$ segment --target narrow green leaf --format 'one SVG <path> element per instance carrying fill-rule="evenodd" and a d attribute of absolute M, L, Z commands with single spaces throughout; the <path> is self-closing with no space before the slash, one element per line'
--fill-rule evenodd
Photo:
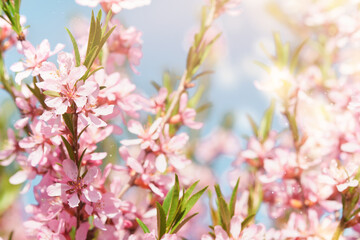
<path fill-rule="evenodd" d="M 81 163 L 86 151 L 87 151 L 87 148 L 85 148 L 82 153 L 78 162 L 78 167 L 80 167 Z"/>
<path fill-rule="evenodd" d="M 107 28 L 108 24 L 108 23 L 112 16 L 112 11 L 111 8 L 107 14 L 104 26 L 102 28 L 102 36 L 105 32 Z"/>
<path fill-rule="evenodd" d="M 221 222 L 221 225 L 226 232 L 229 233 L 230 229 L 230 224 L 231 218 L 228 205 L 227 204 L 221 192 L 219 185 L 217 185 L 216 184 L 215 189 L 217 196 L 218 210 Z"/>
<path fill-rule="evenodd" d="M 186 201 L 185 206 L 185 212 L 184 216 L 186 216 L 188 213 L 200 198 L 204 192 L 205 192 L 208 187 L 206 187 L 202 189 L 193 195 Z"/>
<path fill-rule="evenodd" d="M 187 201 L 191 195 L 193 191 L 199 182 L 199 180 L 195 182 L 188 188 L 187 189 L 185 192 L 184 196 L 184 200 Z"/>
<path fill-rule="evenodd" d="M 137 222 L 144 232 L 145 233 L 150 233 L 150 232 L 147 226 L 138 218 L 136 218 L 136 220 Z"/>
<path fill-rule="evenodd" d="M 179 195 L 180 189 L 178 177 L 179 176 L 175 175 L 175 181 L 174 190 L 171 199 L 171 204 L 169 208 L 167 222 L 166 222 L 169 227 L 173 221 L 175 217 L 175 214 L 178 208 L 179 200 Z"/>
<path fill-rule="evenodd" d="M 196 113 L 200 113 L 206 110 L 211 108 L 213 105 L 212 103 L 208 102 L 204 104 L 203 104 L 200 106 L 196 108 Z"/>
<path fill-rule="evenodd" d="M 207 70 L 209 71 L 204 71 L 198 74 L 193 77 L 192 76 L 192 81 L 193 81 L 203 76 L 210 75 L 208 74 L 213 74 L 214 72 L 215 71 Z"/>
<path fill-rule="evenodd" d="M 247 115 L 248 120 L 252 128 L 253 133 L 255 137 L 258 137 L 258 131 L 259 133 L 258 127 L 256 123 L 250 115 Z"/>
<path fill-rule="evenodd" d="M 271 103 L 270 107 L 267 109 L 260 124 L 259 129 L 258 135 L 261 139 L 261 141 L 265 141 L 267 138 L 271 129 L 271 128 L 273 117 L 275 107 L 275 103 L 274 99 Z"/>
<path fill-rule="evenodd" d="M 173 186 L 169 191 L 166 196 L 164 200 L 162 205 L 164 210 L 167 216 L 168 213 L 172 198 L 175 186 Z"/>
<path fill-rule="evenodd" d="M 76 232 L 76 227 L 72 227 L 72 228 L 69 235 L 70 235 L 71 240 L 75 240 Z"/>
<path fill-rule="evenodd" d="M 309 40 L 307 39 L 303 41 L 296 49 L 290 61 L 290 66 L 289 68 L 291 72 L 294 72 L 298 62 L 299 56 L 301 51 L 307 42 Z"/>
<path fill-rule="evenodd" d="M 10 235 L 9 236 L 8 240 L 12 240 L 13 238 L 14 231 L 11 231 Z"/>
<path fill-rule="evenodd" d="M 179 224 L 172 229 L 170 233 L 173 234 L 177 233 L 187 222 L 197 215 L 199 214 L 197 213 L 195 213 L 186 218 Z"/>
<path fill-rule="evenodd" d="M 245 229 L 251 222 L 254 218 L 255 216 L 255 214 L 251 214 L 253 215 L 246 216 L 248 217 L 244 220 L 243 221 L 241 224 L 241 230 Z"/>
<path fill-rule="evenodd" d="M 154 81 L 151 81 L 151 83 L 156 90 L 159 91 L 161 87 L 159 84 Z"/>
<path fill-rule="evenodd" d="M 92 48 L 93 49 L 92 43 L 95 36 L 94 34 L 95 28 L 95 21 L 94 12 L 92 11 L 91 21 L 90 26 L 88 42 L 86 54 L 87 57 L 89 53 L 90 52 Z"/>
<path fill-rule="evenodd" d="M 102 69 L 104 69 L 104 67 L 100 66 L 102 67 L 99 67 L 90 72 L 90 74 L 86 77 L 89 77 L 98 71 Z"/>
<path fill-rule="evenodd" d="M 78 46 L 75 39 L 68 28 L 66 28 L 67 31 L 70 37 L 71 41 L 73 45 L 75 56 L 76 63 L 76 67 L 79 67 L 81 65 L 80 60 L 80 55 L 79 51 Z"/>
<path fill-rule="evenodd" d="M 88 125 L 84 127 L 78 135 L 78 140 L 80 138 L 83 133 L 89 126 L 89 123 Z"/>
<path fill-rule="evenodd" d="M 161 205 L 157 202 L 156 201 L 157 217 L 157 223 L 158 233 L 158 237 L 160 240 L 165 233 L 166 231 L 166 216 L 164 210 Z"/>
<path fill-rule="evenodd" d="M 238 179 L 232 193 L 229 205 L 230 217 L 232 218 L 234 215 L 236 203 L 236 200 L 238 189 L 240 178 L 238 178 Z"/>
<path fill-rule="evenodd" d="M 188 105 L 189 108 L 195 108 L 197 104 L 198 104 L 202 97 L 204 92 L 205 92 L 205 87 L 204 85 L 200 85 L 193 96 L 193 97 L 190 98 L 187 105 Z"/>
<path fill-rule="evenodd" d="M 102 15 L 102 11 L 100 10 L 99 9 L 96 20 L 97 22 L 101 22 Z"/>
<path fill-rule="evenodd" d="M 103 35 L 99 44 L 100 48 L 99 46 L 99 52 L 107 40 L 110 36 L 112 32 L 113 32 L 116 27 L 117 26 L 113 26 L 104 36 Z"/>
<path fill-rule="evenodd" d="M 66 113 L 65 112 L 62 116 L 65 123 L 71 134 L 74 135 L 73 123 L 72 118 L 72 114 Z"/>
<path fill-rule="evenodd" d="M 257 60 L 253 61 L 254 63 L 255 64 L 262 68 L 263 69 L 268 73 L 270 73 L 271 69 L 270 67 L 263 63 L 259 61 L 255 61 Z"/>
<path fill-rule="evenodd" d="M 60 97 L 61 95 L 57 92 L 51 90 L 47 90 L 42 93 L 48 96 L 55 97 Z"/>
<path fill-rule="evenodd" d="M 75 161 L 75 158 L 73 150 L 70 144 L 65 138 L 66 137 L 61 136 L 62 139 L 68 152 L 70 158 Z"/>

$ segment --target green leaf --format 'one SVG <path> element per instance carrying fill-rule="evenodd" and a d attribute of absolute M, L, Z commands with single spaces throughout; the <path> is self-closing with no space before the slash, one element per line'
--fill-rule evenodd
<path fill-rule="evenodd" d="M 185 204 L 185 208 L 184 217 L 185 217 L 196 203 L 200 198 L 204 192 L 205 192 L 208 187 L 205 187 L 193 195 L 187 200 Z"/>
<path fill-rule="evenodd" d="M 73 123 L 72 118 L 72 114 L 66 113 L 65 112 L 62 116 L 65 123 L 71 134 L 74 135 Z"/>
<path fill-rule="evenodd" d="M 68 152 L 70 158 L 74 161 L 75 161 L 75 156 L 72 148 L 70 144 L 65 138 L 66 137 L 61 136 L 62 139 Z"/>
<path fill-rule="evenodd" d="M 203 76 L 209 75 L 214 73 L 214 71 L 208 70 L 209 71 L 204 71 L 198 74 L 193 77 L 192 76 L 192 81 L 193 81 Z"/>
<path fill-rule="evenodd" d="M 229 209 L 231 218 L 234 216 L 236 201 L 237 194 L 240 178 L 238 178 L 238 179 L 232 193 L 229 205 Z"/>
<path fill-rule="evenodd" d="M 175 186 L 173 186 L 169 191 L 166 196 L 164 200 L 162 205 L 164 210 L 167 215 L 168 213 L 171 202 Z"/>
<path fill-rule="evenodd" d="M 178 225 L 177 225 L 176 229 L 175 226 L 171 231 L 170 233 L 173 234 L 177 233 L 187 222 L 197 215 L 199 214 L 197 213 L 195 213 L 186 218 Z"/>
<path fill-rule="evenodd" d="M 272 123 L 275 106 L 275 102 L 274 99 L 271 103 L 270 107 L 267 109 L 260 124 L 259 129 L 258 135 L 262 142 L 263 142 L 268 138 L 269 132 L 270 132 Z"/>
<path fill-rule="evenodd" d="M 188 200 L 192 193 L 195 188 L 199 182 L 199 180 L 194 183 L 188 188 L 187 189 L 184 195 L 184 199 L 185 201 Z"/>
<path fill-rule="evenodd" d="M 104 26 L 102 28 L 102 34 L 104 34 L 106 30 L 108 23 L 112 16 L 112 11 L 111 8 L 107 14 Z"/>
<path fill-rule="evenodd" d="M 80 138 L 83 133 L 89 126 L 89 123 L 88 125 L 84 127 L 78 135 L 78 140 Z"/>
<path fill-rule="evenodd" d="M 78 162 L 78 169 L 80 166 L 85 153 L 87 150 L 87 148 L 85 148 L 82 153 Z"/>
<path fill-rule="evenodd" d="M 226 201 L 224 199 L 220 189 L 219 185 L 216 185 L 215 188 L 217 196 L 218 208 L 219 215 L 221 220 L 221 225 L 226 232 L 229 233 L 230 231 L 230 224 L 231 218 L 229 210 L 229 206 L 228 208 Z"/>
<path fill-rule="evenodd" d="M 171 204 L 169 208 L 167 222 L 166 222 L 168 226 L 170 226 L 174 219 L 176 215 L 175 214 L 177 210 L 179 201 L 179 194 L 180 190 L 178 177 L 179 176 L 175 175 L 175 183 L 173 193 L 171 199 Z"/>
<path fill-rule="evenodd" d="M 259 133 L 258 127 L 256 123 L 250 115 L 247 115 L 248 120 L 252 128 L 253 133 L 255 137 L 258 137 L 258 131 Z"/>
<path fill-rule="evenodd" d="M 93 39 L 95 35 L 94 36 L 95 26 L 95 21 L 94 12 L 92 11 L 91 21 L 90 26 L 88 42 L 86 54 L 87 57 L 90 51 L 93 47 L 92 45 Z"/>
<path fill-rule="evenodd" d="M 165 233 L 166 231 L 166 216 L 164 210 L 161 205 L 157 202 L 156 201 L 157 217 L 157 223 L 158 233 L 158 237 L 160 240 Z"/>
<path fill-rule="evenodd" d="M 151 81 L 151 83 L 157 91 L 159 91 L 161 87 L 159 84 L 154 81 Z"/>
<path fill-rule="evenodd" d="M 61 96 L 58 92 L 50 90 L 47 90 L 42 93 L 48 96 L 55 97 L 60 97 Z"/>
<path fill-rule="evenodd" d="M 11 231 L 10 235 L 9 236 L 8 240 L 12 240 L 13 238 L 14 231 Z"/>
<path fill-rule="evenodd" d="M 303 41 L 296 49 L 290 61 L 290 66 L 289 68 L 291 72 L 294 72 L 298 62 L 299 56 L 301 51 L 307 42 L 309 40 L 307 39 Z"/>
<path fill-rule="evenodd" d="M 81 65 L 80 60 L 80 55 L 79 51 L 78 46 L 75 39 L 68 28 L 66 28 L 67 31 L 70 37 L 74 50 L 76 63 L 76 67 L 79 67 Z"/>
<path fill-rule="evenodd" d="M 241 224 L 241 230 L 245 229 L 251 222 L 254 218 L 255 216 L 255 214 L 254 214 L 247 216 L 247 218 L 243 220 L 243 222 Z"/>
<path fill-rule="evenodd" d="M 270 73 L 271 69 L 270 67 L 263 63 L 258 61 L 254 61 L 254 64 L 258 65 L 260 67 L 266 71 L 268 73 Z"/>
<path fill-rule="evenodd" d="M 195 108 L 195 107 L 198 103 L 203 95 L 204 91 L 205 91 L 205 87 L 204 85 L 200 85 L 195 93 L 192 98 L 189 99 L 188 104 L 187 104 L 189 108 Z"/>
<path fill-rule="evenodd" d="M 137 222 L 144 232 L 145 233 L 150 233 L 150 232 L 147 226 L 138 218 L 136 218 L 136 220 Z"/>
<path fill-rule="evenodd" d="M 69 235 L 70 235 L 71 240 L 75 240 L 76 232 L 76 227 L 72 227 L 71 231 Z"/>

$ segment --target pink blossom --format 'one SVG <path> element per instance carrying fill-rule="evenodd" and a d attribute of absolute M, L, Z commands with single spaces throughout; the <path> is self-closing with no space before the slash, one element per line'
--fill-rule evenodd
<path fill-rule="evenodd" d="M 18 142 L 16 139 L 14 131 L 10 128 L 9 128 L 7 132 L 8 136 L 4 149 L 0 151 L 0 165 L 4 166 L 8 166 L 9 165 L 13 162 L 17 155 L 19 149 Z"/>
<path fill-rule="evenodd" d="M 194 120 L 196 116 L 196 112 L 195 110 L 191 108 L 187 108 L 188 98 L 187 94 L 185 93 L 183 93 L 180 98 L 179 107 L 179 113 L 171 118 L 170 121 L 170 123 L 177 123 L 182 122 L 182 123 L 190 128 L 195 129 L 200 129 L 203 125 L 203 123 L 197 122 L 194 121 Z"/>
<path fill-rule="evenodd" d="M 34 121 L 30 126 L 31 132 L 33 134 L 19 141 L 19 146 L 24 149 L 27 149 L 30 153 L 27 160 L 31 163 L 31 166 L 36 166 L 39 164 L 44 164 L 47 160 L 47 154 L 49 154 L 51 150 L 51 145 L 60 145 L 61 141 L 58 131 L 50 126 L 48 126 L 45 122 L 41 121 Z"/>
<path fill-rule="evenodd" d="M 47 192 L 49 196 L 62 196 L 67 195 L 68 202 L 70 207 L 73 208 L 78 206 L 80 201 L 79 197 L 84 195 L 86 200 L 90 202 L 96 202 L 101 199 L 101 195 L 91 184 L 96 177 L 99 171 L 97 167 L 93 167 L 89 168 L 84 178 L 79 176 L 77 167 L 75 163 L 71 160 L 64 160 L 62 164 L 65 173 L 64 178 L 59 183 L 55 183 L 51 185 L 47 188 Z"/>
<path fill-rule="evenodd" d="M 96 82 L 90 81 L 78 81 L 86 72 L 87 68 L 84 66 L 75 67 L 75 63 L 73 55 L 63 52 L 58 55 L 59 70 L 53 63 L 48 62 L 44 62 L 40 70 L 40 74 L 44 81 L 37 83 L 37 86 L 42 89 L 56 92 L 61 96 L 57 97 L 48 97 L 45 101 L 46 105 L 52 108 L 54 112 L 58 115 L 64 114 L 74 102 L 79 109 L 83 108 L 92 94 L 96 94 L 96 92 L 99 88 Z"/>
<path fill-rule="evenodd" d="M 257 225 L 254 224 L 249 226 L 242 230 L 241 229 L 241 224 L 244 219 L 241 217 L 236 215 L 232 217 L 230 225 L 230 236 L 227 234 L 221 226 L 216 226 L 214 227 L 214 231 L 216 238 L 214 239 L 219 240 L 260 240 L 264 239 L 265 233 L 265 226 L 261 224 L 257 224 Z M 204 240 L 210 240 L 209 235 L 203 235 L 201 239 Z"/>
<path fill-rule="evenodd" d="M 134 66 L 138 66 L 142 57 L 142 41 L 141 39 L 142 33 L 133 27 L 126 28 L 117 21 L 113 20 L 109 24 L 110 27 L 117 25 L 117 27 L 109 38 L 108 41 L 109 54 L 107 62 L 107 71 L 114 72 L 114 66 L 122 66 L 127 58 L 129 63 L 132 70 L 136 73 L 138 73 Z"/>
<path fill-rule="evenodd" d="M 159 137 L 159 127 L 162 120 L 162 118 L 157 118 L 154 122 L 149 128 L 145 129 L 143 127 L 140 122 L 134 120 L 130 120 L 128 123 L 128 128 L 129 132 L 135 134 L 139 137 L 138 139 L 126 140 L 122 140 L 121 143 L 126 146 L 135 145 L 140 145 L 142 149 L 146 149 L 150 147 L 153 151 L 159 150 L 159 146 L 156 144 L 155 139 L 156 141 Z"/>
<path fill-rule="evenodd" d="M 39 75 L 39 71 L 42 64 L 44 62 L 51 56 L 57 53 L 65 47 L 61 43 L 56 46 L 54 51 L 50 51 L 50 47 L 49 43 L 47 39 L 46 39 L 41 42 L 39 46 L 35 49 L 30 42 L 26 41 L 21 42 L 19 51 L 24 54 L 26 58 L 25 62 L 18 62 L 14 64 L 10 67 L 11 70 L 17 73 L 15 80 L 17 84 L 21 84 L 22 80 L 26 78 L 32 74 L 33 77 Z"/>

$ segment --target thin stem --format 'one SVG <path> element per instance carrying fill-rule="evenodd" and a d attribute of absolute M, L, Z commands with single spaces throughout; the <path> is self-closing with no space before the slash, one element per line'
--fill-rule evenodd
<path fill-rule="evenodd" d="M 344 230 L 344 222 L 342 218 L 338 225 L 334 234 L 332 238 L 332 240 L 338 240 L 342 234 Z"/>

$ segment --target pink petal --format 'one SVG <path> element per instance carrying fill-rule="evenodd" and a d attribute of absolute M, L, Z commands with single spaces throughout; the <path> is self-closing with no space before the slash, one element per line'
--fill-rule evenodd
<path fill-rule="evenodd" d="M 20 72 L 25 70 L 25 68 L 23 62 L 16 62 L 18 63 L 14 63 L 10 68 L 11 71 L 16 72 Z"/>
<path fill-rule="evenodd" d="M 81 96 L 89 96 L 95 91 L 96 91 L 97 88 L 99 88 L 98 84 L 96 82 L 90 81 L 86 81 L 84 85 L 80 86 L 77 91 L 77 94 Z"/>
<path fill-rule="evenodd" d="M 100 193 L 96 190 L 94 188 L 91 184 L 88 188 L 83 190 L 83 193 L 86 199 L 91 202 L 95 202 L 99 201 L 102 197 Z"/>
<path fill-rule="evenodd" d="M 140 122 L 134 120 L 130 120 L 127 125 L 128 125 L 128 128 L 129 132 L 130 132 L 139 136 L 143 135 L 144 134 L 144 130 L 143 127 Z"/>
<path fill-rule="evenodd" d="M 183 112 L 186 108 L 187 107 L 187 103 L 188 99 L 187 94 L 183 93 L 180 98 L 179 108 L 179 112 Z"/>
<path fill-rule="evenodd" d="M 162 173 L 166 171 L 167 167 L 167 161 L 164 154 L 160 154 L 156 159 L 155 161 L 155 165 L 157 170 Z"/>
<path fill-rule="evenodd" d="M 65 45 L 60 43 L 56 45 L 54 50 L 51 52 L 50 52 L 49 56 L 51 56 L 61 51 L 65 46 Z"/>
<path fill-rule="evenodd" d="M 16 185 L 22 183 L 26 181 L 29 174 L 28 175 L 28 171 L 21 170 L 17 172 L 12 176 L 10 177 L 9 182 L 12 184 Z"/>
<path fill-rule="evenodd" d="M 83 180 L 84 182 L 84 183 L 88 184 L 92 183 L 97 176 L 98 172 L 98 168 L 95 166 L 94 166 L 90 168 L 89 167 L 88 171 Z"/>
<path fill-rule="evenodd" d="M 23 79 L 27 78 L 28 77 L 29 77 L 32 72 L 32 71 L 33 70 L 30 69 L 26 70 L 22 72 L 17 73 L 15 78 L 15 82 L 20 85 Z"/>
<path fill-rule="evenodd" d="M 14 125 L 15 128 L 18 129 L 22 129 L 27 125 L 29 121 L 29 117 L 25 117 L 25 118 L 20 119 L 17 121 L 16 122 Z"/>
<path fill-rule="evenodd" d="M 68 190 L 70 189 L 70 186 L 69 186 L 65 184 L 59 183 L 55 183 L 53 184 L 48 186 L 46 191 L 47 191 L 48 196 L 60 196 Z"/>
<path fill-rule="evenodd" d="M 158 130 L 160 125 L 162 121 L 162 118 L 158 118 L 151 126 L 149 130 L 149 134 L 153 134 Z"/>
<path fill-rule="evenodd" d="M 77 207 L 80 201 L 78 197 L 77 193 L 73 193 L 75 194 L 72 194 L 70 198 L 68 200 L 69 206 L 72 208 Z"/>
<path fill-rule="evenodd" d="M 36 150 L 30 153 L 28 157 L 28 162 L 29 160 L 31 162 L 31 166 L 35 167 L 36 166 L 40 163 L 43 158 L 43 154 L 44 154 L 43 150 L 41 146 L 39 146 Z"/>
<path fill-rule="evenodd" d="M 142 166 L 138 161 L 131 157 L 130 157 L 126 159 L 126 162 L 129 167 L 134 170 L 138 173 L 143 173 L 144 171 L 143 167 Z"/>
<path fill-rule="evenodd" d="M 93 111 L 96 115 L 100 115 L 104 116 L 112 114 L 114 110 L 114 105 L 105 105 L 107 106 L 102 106 L 95 109 L 93 109 Z"/>
<path fill-rule="evenodd" d="M 97 127 L 103 127 L 107 126 L 107 123 L 102 120 L 94 115 L 89 113 L 88 115 L 90 122 L 90 124 L 92 124 L 96 126 Z"/>
<path fill-rule="evenodd" d="M 79 108 L 83 108 L 85 106 L 87 99 L 88 98 L 81 96 L 83 97 L 78 97 L 74 98 L 74 100 L 76 104 L 77 107 Z"/>
<path fill-rule="evenodd" d="M 105 231 L 107 230 L 105 226 L 102 222 L 100 218 L 96 215 L 94 217 L 94 225 L 98 228 L 104 231 Z"/>
<path fill-rule="evenodd" d="M 76 232 L 75 236 L 75 240 L 86 240 L 87 238 L 87 234 L 90 227 L 90 224 L 87 222 L 83 222 L 83 224 L 82 222 Z"/>
<path fill-rule="evenodd" d="M 78 66 L 80 67 L 76 67 L 72 68 L 70 72 L 68 77 L 71 82 L 75 83 L 75 81 L 79 80 L 85 73 L 87 70 L 88 69 L 84 66 Z"/>
<path fill-rule="evenodd" d="M 230 232 L 233 238 L 235 238 L 235 239 L 239 237 L 241 230 L 241 223 L 243 220 L 244 219 L 239 216 L 233 216 L 231 220 L 230 227 Z"/>
<path fill-rule="evenodd" d="M 137 145 L 143 142 L 143 140 L 141 139 L 132 139 L 130 140 L 122 140 L 121 143 L 122 144 L 126 146 Z"/>
<path fill-rule="evenodd" d="M 67 159 L 68 160 L 64 160 L 63 163 L 62 163 L 65 174 L 71 179 L 73 180 L 77 179 L 78 171 L 76 164 L 75 165 L 74 161 Z"/>

